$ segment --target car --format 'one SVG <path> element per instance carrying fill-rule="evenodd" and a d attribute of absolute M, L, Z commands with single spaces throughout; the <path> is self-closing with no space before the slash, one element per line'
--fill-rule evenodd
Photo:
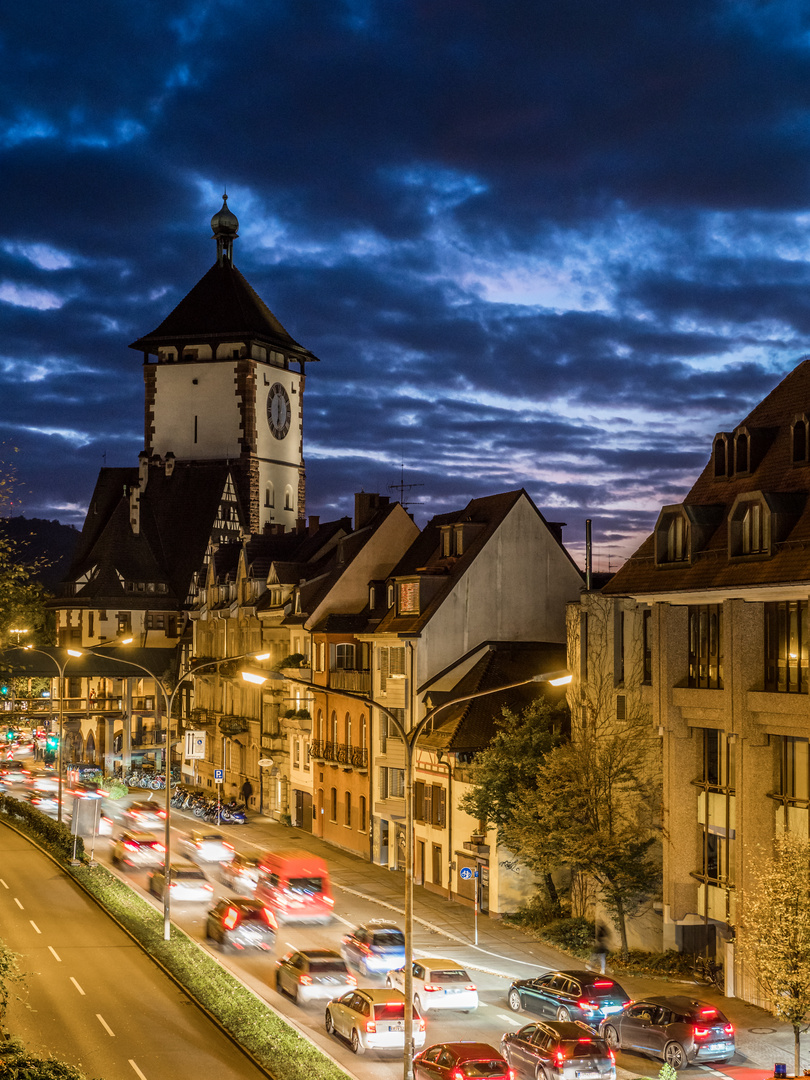
<path fill-rule="evenodd" d="M 166 811 L 159 803 L 147 800 L 139 800 L 132 803 L 124 812 L 123 816 L 130 827 L 144 829 L 161 829 L 165 827 Z"/>
<path fill-rule="evenodd" d="M 259 876 L 259 858 L 235 853 L 230 861 L 223 861 L 220 872 L 220 880 L 227 886 L 235 892 L 252 896 Z"/>
<path fill-rule="evenodd" d="M 578 1020 L 595 1027 L 604 1019 L 611 1015 L 622 1011 L 630 1002 L 630 998 L 620 985 L 606 975 L 579 970 L 549 972 L 538 977 L 513 981 L 507 996 L 509 1007 L 515 1012 L 526 1010 L 561 1021 Z"/>
<path fill-rule="evenodd" d="M 437 1044 L 425 1049 L 413 1059 L 413 1080 L 485 1080 L 514 1080 L 514 1074 L 499 1050 L 486 1043 L 461 1041 Z"/>
<path fill-rule="evenodd" d="M 390 988 L 362 988 L 349 991 L 328 1003 L 325 1013 L 325 1027 L 328 1034 L 340 1036 L 348 1040 L 354 1053 L 359 1054 L 368 1049 L 404 1048 L 405 998 L 400 991 Z M 412 1027 L 413 1046 L 419 1050 L 423 1047 L 426 1039 L 424 1019 L 415 1008 Z"/>
<path fill-rule="evenodd" d="M 596 1034 L 586 1023 L 579 1021 L 543 1021 L 526 1025 L 516 1032 L 507 1032 L 501 1039 L 502 1055 L 518 1077 L 532 1080 L 616 1080 L 615 1054 L 603 1039 Z"/>
<path fill-rule="evenodd" d="M 170 864 L 170 884 L 172 901 L 183 902 L 210 902 L 213 891 L 213 887 L 207 880 L 203 871 L 197 867 L 189 866 L 185 864 Z M 162 898 L 164 894 L 165 875 L 164 869 L 151 871 L 148 876 L 148 888 L 150 893 L 157 897 Z"/>
<path fill-rule="evenodd" d="M 58 814 L 59 801 L 57 795 L 51 792 L 46 792 L 30 791 L 26 793 L 26 797 L 29 804 L 44 813 L 51 815 Z"/>
<path fill-rule="evenodd" d="M 40 770 L 33 771 L 26 777 L 25 784 L 30 790 L 40 792 L 54 792 L 58 791 L 59 785 L 59 780 L 58 773 L 54 770 Z"/>
<path fill-rule="evenodd" d="M 403 931 L 395 924 L 389 921 L 375 919 L 359 925 L 342 938 L 341 954 L 348 963 L 357 968 L 366 976 L 376 973 L 385 973 L 403 965 L 405 961 L 405 943 Z"/>
<path fill-rule="evenodd" d="M 208 912 L 206 928 L 206 940 L 218 943 L 222 951 L 256 948 L 266 951 L 272 950 L 276 941 L 277 924 L 272 912 L 260 901 L 242 897 L 231 897 L 222 900 Z"/>
<path fill-rule="evenodd" d="M 22 761 L 15 759 L 0 760 L 0 776 L 6 783 L 15 784 L 21 784 L 27 779 L 29 772 Z"/>
<path fill-rule="evenodd" d="M 119 866 L 126 870 L 130 870 L 162 866 L 164 861 L 165 848 L 158 838 L 154 833 L 143 831 L 125 830 L 113 843 L 111 861 L 114 866 Z"/>
<path fill-rule="evenodd" d="M 289 994 L 296 1003 L 303 1004 L 313 1000 L 328 1000 L 356 986 L 356 979 L 349 971 L 343 958 L 335 950 L 314 948 L 303 950 L 290 950 L 276 964 L 276 988 L 278 992 Z"/>
<path fill-rule="evenodd" d="M 229 862 L 234 856 L 234 847 L 218 832 L 207 830 L 194 830 L 181 841 L 188 855 L 192 860 L 205 863 L 210 862 Z"/>
<path fill-rule="evenodd" d="M 465 968 L 453 960 L 434 958 L 420 958 L 413 961 L 413 985 L 414 1003 L 419 1012 L 426 1013 L 438 1009 L 450 1009 L 468 1012 L 475 1011 L 479 1005 L 477 989 Z M 386 984 L 390 987 L 394 987 L 404 992 L 405 967 L 387 973 Z"/>
<path fill-rule="evenodd" d="M 734 1027 L 715 1005 L 685 996 L 653 997 L 638 1001 L 603 1022 L 600 1030 L 608 1045 L 615 1049 L 632 1049 L 660 1058 L 677 1070 L 689 1065 L 707 1062 L 728 1063 L 736 1051 Z"/>

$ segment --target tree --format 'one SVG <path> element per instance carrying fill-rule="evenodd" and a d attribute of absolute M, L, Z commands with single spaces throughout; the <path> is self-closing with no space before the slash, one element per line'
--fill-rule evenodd
<path fill-rule="evenodd" d="M 9 1002 L 12 996 L 12 984 L 21 982 L 23 977 L 19 967 L 19 955 L 7 947 L 4 943 L 0 942 L 0 1033 L 4 1030 L 5 1017 Z"/>
<path fill-rule="evenodd" d="M 661 873 L 656 819 L 661 803 L 660 744 L 654 735 L 642 688 L 644 682 L 641 614 L 637 606 L 592 593 L 583 595 L 582 605 L 569 608 L 568 664 L 576 675 L 568 698 L 578 704 L 572 719 L 570 740 L 548 752 L 538 771 L 538 799 L 526 812 L 545 847 L 561 852 L 573 870 L 585 875 L 597 888 L 619 931 L 623 956 L 628 954 L 627 921 L 659 890 Z M 623 701 L 620 719 L 618 706 L 619 695 Z"/>
<path fill-rule="evenodd" d="M 519 715 L 504 707 L 500 718 L 495 718 L 496 733 L 488 747 L 477 754 L 470 768 L 471 789 L 460 800 L 460 807 L 473 817 L 496 829 L 498 842 L 510 850 L 520 862 L 543 876 L 549 899 L 558 913 L 560 905 L 551 870 L 560 863 L 559 852 L 544 845 L 536 829 L 536 820 L 527 820 L 526 809 L 536 804 L 538 789 L 538 769 L 549 752 L 560 743 L 561 733 L 568 725 L 568 710 L 565 702 L 553 705 L 541 698 L 527 705 Z"/>
<path fill-rule="evenodd" d="M 25 639 L 33 644 L 35 638 L 42 642 L 48 642 L 47 615 L 44 604 L 46 593 L 36 576 L 46 564 L 46 560 L 26 553 L 26 542 L 9 536 L 0 519 L 0 641 L 4 644 L 16 644 L 9 633 L 10 629 L 23 627 L 32 632 Z M 13 495 L 15 479 L 14 470 L 7 464 L 0 461 L 0 518 L 15 504 Z"/>
<path fill-rule="evenodd" d="M 761 860 L 752 860 L 753 887 L 746 889 L 740 928 L 739 949 L 741 958 L 753 973 L 762 992 L 771 1001 L 774 1015 L 793 1026 L 794 1034 L 795 1075 L 800 1077 L 800 1036 L 810 1023 L 810 840 L 786 833 L 776 838 L 772 856 Z"/>

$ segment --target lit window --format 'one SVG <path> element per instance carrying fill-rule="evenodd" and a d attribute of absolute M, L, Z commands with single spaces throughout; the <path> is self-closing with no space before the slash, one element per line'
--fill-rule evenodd
<path fill-rule="evenodd" d="M 403 614 L 415 614 L 419 612 L 419 582 L 403 582 L 399 584 L 399 612 Z"/>

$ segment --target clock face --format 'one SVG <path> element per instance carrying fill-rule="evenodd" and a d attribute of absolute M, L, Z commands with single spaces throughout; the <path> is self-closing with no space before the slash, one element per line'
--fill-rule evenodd
<path fill-rule="evenodd" d="M 280 383 L 275 383 L 270 388 L 267 400 L 267 418 L 271 432 L 275 438 L 281 440 L 286 436 L 290 428 L 291 416 L 290 400 L 286 390 Z"/>

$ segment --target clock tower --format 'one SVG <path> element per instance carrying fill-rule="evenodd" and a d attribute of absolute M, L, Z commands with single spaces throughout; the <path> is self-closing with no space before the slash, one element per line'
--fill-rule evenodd
<path fill-rule="evenodd" d="M 239 494 L 253 533 L 270 523 L 290 528 L 306 514 L 303 445 L 303 400 L 306 364 L 319 359 L 293 339 L 233 264 L 233 244 L 238 235 L 238 220 L 228 207 L 226 194 L 221 210 L 210 221 L 217 248 L 217 262 L 156 329 L 130 345 L 143 352 L 145 387 L 145 449 L 148 456 L 173 454 L 176 461 L 230 462 L 239 479 Z"/>

